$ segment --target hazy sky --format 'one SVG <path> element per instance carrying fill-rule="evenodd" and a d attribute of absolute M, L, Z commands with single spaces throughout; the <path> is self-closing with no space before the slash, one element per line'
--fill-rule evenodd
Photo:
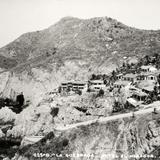
<path fill-rule="evenodd" d="M 160 18 L 159 20 L 160 12 L 160 0 L 0 0 L 0 47 L 10 42 L 22 34 L 23 33 L 43 29 L 53 24 L 61 18 L 67 16 L 72 16 L 82 18 L 87 18 L 105 16 L 111 17 L 116 19 L 130 26 L 145 29 L 160 29 Z"/>

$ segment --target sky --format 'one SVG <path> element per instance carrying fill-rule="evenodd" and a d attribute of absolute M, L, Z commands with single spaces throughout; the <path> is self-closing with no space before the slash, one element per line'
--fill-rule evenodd
<path fill-rule="evenodd" d="M 127 25 L 138 28 L 143 29 L 151 29 L 155 30 L 160 29 L 160 23 L 159 19 L 160 13 L 160 0 L 0 0 L 0 47 L 5 45 L 17 38 L 22 34 L 27 32 L 39 30 L 44 29 L 52 25 L 58 21 L 62 18 L 67 16 L 71 16 L 85 19 L 95 17 L 101 17 L 105 16 L 113 18 Z"/>

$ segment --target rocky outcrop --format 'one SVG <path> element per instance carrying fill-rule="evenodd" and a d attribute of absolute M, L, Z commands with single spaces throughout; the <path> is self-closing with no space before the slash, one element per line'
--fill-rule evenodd
<path fill-rule="evenodd" d="M 151 158 L 153 152 L 155 148 L 159 146 L 159 137 L 160 137 L 158 133 L 160 125 L 159 124 L 159 118 L 157 117 L 153 119 L 152 115 L 148 114 L 141 117 L 137 117 L 134 119 L 130 118 L 124 119 L 103 123 L 96 123 L 85 126 L 80 126 L 74 129 L 62 132 L 59 136 L 52 136 L 48 138 L 44 141 L 40 141 L 33 145 L 23 148 L 19 153 L 17 160 L 25 158 L 31 160 L 37 158 L 33 156 L 41 156 L 34 153 L 42 153 L 45 159 L 47 159 L 46 154 L 47 153 L 55 159 L 58 159 L 58 156 L 62 155 L 61 159 L 76 159 L 78 155 L 80 159 L 86 159 L 86 158 L 94 160 L 101 159 L 109 160 L 122 159 L 130 160 L 135 158 L 136 155 L 138 160 L 146 155 Z"/>

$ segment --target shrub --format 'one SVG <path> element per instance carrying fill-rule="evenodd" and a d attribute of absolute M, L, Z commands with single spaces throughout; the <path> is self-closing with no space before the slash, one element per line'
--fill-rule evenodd
<path fill-rule="evenodd" d="M 62 142 L 64 148 L 65 147 L 68 145 L 69 141 L 68 139 L 64 139 Z"/>
<path fill-rule="evenodd" d="M 59 108 L 53 108 L 52 107 L 51 114 L 53 117 L 57 116 L 59 112 Z"/>
<path fill-rule="evenodd" d="M 77 90 L 77 94 L 80 95 L 82 95 L 82 91 L 81 90 Z"/>
<path fill-rule="evenodd" d="M 88 87 L 87 92 L 91 92 L 91 89 L 89 88 Z"/>
<path fill-rule="evenodd" d="M 104 90 L 102 89 L 100 89 L 97 95 L 97 97 L 101 97 L 104 96 Z"/>

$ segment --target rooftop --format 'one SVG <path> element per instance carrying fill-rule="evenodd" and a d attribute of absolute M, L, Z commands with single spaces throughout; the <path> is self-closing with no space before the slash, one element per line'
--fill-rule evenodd
<path fill-rule="evenodd" d="M 137 77 L 137 74 L 133 74 L 132 73 L 124 75 L 124 77 L 128 77 L 133 78 Z"/>
<path fill-rule="evenodd" d="M 127 101 L 134 106 L 140 105 L 142 103 L 139 101 L 137 101 L 133 98 L 128 98 Z"/>
<path fill-rule="evenodd" d="M 160 71 L 158 69 L 157 71 L 153 73 L 154 72 L 142 72 L 138 75 L 141 76 L 149 76 L 151 75 L 154 76 L 152 75 L 157 76 L 160 74 Z"/>
<path fill-rule="evenodd" d="M 118 85 L 124 85 L 125 86 L 131 83 L 131 82 L 119 80 L 120 81 L 117 81 L 113 84 Z"/>
<path fill-rule="evenodd" d="M 146 96 L 148 95 L 144 92 L 140 90 L 135 90 L 134 93 L 135 95 L 142 96 Z"/>
<path fill-rule="evenodd" d="M 123 76 L 123 74 L 121 73 L 116 76 Z"/>
<path fill-rule="evenodd" d="M 147 66 L 144 65 L 140 67 L 142 68 L 140 69 L 153 69 L 157 70 L 156 67 L 155 67 L 151 65 L 145 65 Z"/>
<path fill-rule="evenodd" d="M 104 83 L 103 80 L 90 80 L 90 82 L 95 83 Z"/>
<path fill-rule="evenodd" d="M 64 82 L 60 83 L 63 85 L 70 84 L 86 84 L 86 82 L 84 81 L 70 81 L 66 82 Z"/>
<path fill-rule="evenodd" d="M 149 91 L 153 91 L 154 90 L 154 86 L 156 85 L 150 83 L 149 85 L 149 82 L 147 86 L 144 82 L 143 84 L 141 84 L 140 83 L 139 88 Z"/>

